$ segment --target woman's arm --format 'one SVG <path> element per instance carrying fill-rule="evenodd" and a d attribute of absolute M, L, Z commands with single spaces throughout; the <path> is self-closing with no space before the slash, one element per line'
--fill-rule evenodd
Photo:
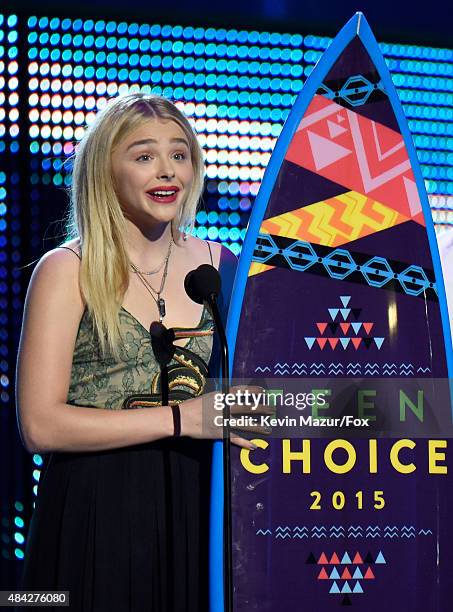
<path fill-rule="evenodd" d="M 172 435 L 173 431 L 172 413 L 169 407 L 123 411 L 114 411 L 70 405 L 66 403 L 70 380 L 73 352 L 78 329 L 84 307 L 78 284 L 79 262 L 75 256 L 68 251 L 57 249 L 47 254 L 38 264 L 33 274 L 27 294 L 17 363 L 16 392 L 17 415 L 22 439 L 25 446 L 30 452 L 71 451 L 89 451 L 110 449 L 152 441 Z"/>

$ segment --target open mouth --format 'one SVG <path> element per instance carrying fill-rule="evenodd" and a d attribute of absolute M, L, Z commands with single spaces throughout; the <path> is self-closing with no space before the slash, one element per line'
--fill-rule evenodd
<path fill-rule="evenodd" d="M 178 188 L 170 188 L 166 189 L 160 188 L 161 189 L 156 189 L 148 191 L 147 194 L 149 197 L 155 201 L 164 202 L 171 202 L 175 201 L 179 190 Z"/>

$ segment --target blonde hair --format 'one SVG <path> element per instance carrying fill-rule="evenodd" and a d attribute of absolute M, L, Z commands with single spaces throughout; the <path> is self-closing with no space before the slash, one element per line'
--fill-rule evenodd
<path fill-rule="evenodd" d="M 180 228 L 187 232 L 191 231 L 194 224 L 197 205 L 203 189 L 204 169 L 202 150 L 188 120 L 171 101 L 159 96 L 140 93 L 133 93 L 113 98 L 96 116 L 94 121 L 86 131 L 75 154 L 70 192 L 70 207 L 66 239 L 79 238 L 81 253 L 80 288 L 99 340 L 102 353 L 106 355 L 107 349 L 118 357 L 119 325 L 119 312 L 129 280 L 130 263 L 125 244 L 125 219 L 114 186 L 111 158 L 112 152 L 129 134 L 150 119 L 176 122 L 180 126 L 188 140 L 194 176 L 191 188 L 180 210 L 178 217 L 172 221 L 172 233 L 176 241 L 181 237 Z"/>

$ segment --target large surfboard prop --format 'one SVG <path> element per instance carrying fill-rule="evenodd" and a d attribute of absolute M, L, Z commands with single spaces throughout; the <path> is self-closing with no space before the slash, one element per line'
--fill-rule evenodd
<path fill-rule="evenodd" d="M 429 204 L 412 139 L 392 80 L 378 45 L 363 14 L 358 12 L 337 35 L 306 81 L 277 142 L 254 206 L 237 271 L 227 329 L 233 378 L 279 377 L 310 378 L 360 377 L 446 379 L 453 371 L 453 359 L 443 280 Z M 395 439 L 379 439 L 377 473 L 358 459 L 355 469 L 339 478 L 321 460 L 331 438 L 311 440 L 311 469 L 303 473 L 300 464 L 289 474 L 282 474 L 282 440 L 269 440 L 249 458 L 253 463 L 270 468 L 259 476 L 245 469 L 237 448 L 232 448 L 234 610 L 332 610 L 347 604 L 368 612 L 400 609 L 443 612 L 453 597 L 450 575 L 453 564 L 452 532 L 444 515 L 453 502 L 447 475 L 431 472 L 426 457 L 437 441 L 421 440 L 405 448 L 418 468 L 410 473 L 400 472 L 398 463 L 383 460 L 395 454 Z M 222 515 L 222 444 L 215 443 L 211 524 L 211 611 L 223 612 Z M 371 452 L 367 440 L 353 440 L 357 458 Z M 453 463 L 444 455 L 444 467 L 453 469 Z M 451 421 L 449 401 L 438 410 L 447 410 Z"/>

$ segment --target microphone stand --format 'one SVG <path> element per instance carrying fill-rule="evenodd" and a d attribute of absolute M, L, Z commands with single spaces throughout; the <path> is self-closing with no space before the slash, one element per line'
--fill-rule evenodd
<path fill-rule="evenodd" d="M 175 335 L 173 329 L 168 329 L 160 322 L 154 321 L 150 327 L 150 331 L 152 347 L 155 357 L 159 364 L 161 373 L 160 383 L 162 406 L 169 405 L 169 394 L 168 365 L 171 361 L 174 355 L 176 348 L 173 343 L 175 339 Z M 170 509 L 172 505 L 171 484 L 171 463 L 169 449 L 164 450 L 163 458 L 166 484 L 165 493 L 165 497 Z M 175 578 L 172 572 L 171 579 L 169 578 L 167 584 L 167 590 L 168 604 L 173 608 L 174 602 L 174 582 Z M 174 537 L 173 530 L 169 528 L 167 532 L 167 553 L 170 559 L 173 553 L 174 541 Z"/>
<path fill-rule="evenodd" d="M 233 608 L 232 586 L 233 582 L 232 543 L 232 506 L 231 482 L 230 478 L 231 470 L 230 433 L 230 409 L 226 402 L 224 402 L 223 413 L 223 420 L 224 424 L 223 435 L 223 464 L 224 486 L 224 545 L 225 583 L 224 600 L 225 612 L 232 612 Z M 230 384 L 229 371 L 229 357 L 228 346 L 225 332 L 218 308 L 215 294 L 211 294 L 207 301 L 209 305 L 219 337 L 221 349 L 221 376 L 222 392 L 225 396 L 229 391 Z"/>
<path fill-rule="evenodd" d="M 221 377 L 222 391 L 224 395 L 228 393 L 230 384 L 229 375 L 229 360 L 227 340 L 222 321 L 216 301 L 221 289 L 221 280 L 219 272 L 212 265 L 203 264 L 195 270 L 188 273 L 184 282 L 186 292 L 192 300 L 199 304 L 206 303 L 210 308 L 219 339 L 221 351 Z M 224 582 L 224 612 L 232 612 L 233 608 L 232 586 L 233 582 L 232 559 L 232 521 L 231 498 L 231 484 L 230 475 L 231 471 L 230 436 L 230 408 L 224 401 L 223 414 L 223 463 L 224 491 L 223 552 L 224 570 L 223 574 Z"/>

